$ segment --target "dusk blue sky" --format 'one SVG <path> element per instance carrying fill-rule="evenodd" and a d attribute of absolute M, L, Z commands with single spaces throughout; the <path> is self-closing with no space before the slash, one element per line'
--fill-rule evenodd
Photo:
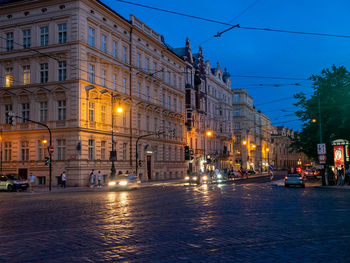
<path fill-rule="evenodd" d="M 103 2 L 127 19 L 133 14 L 157 32 L 165 36 L 165 41 L 173 47 L 179 47 L 184 46 L 186 37 L 190 38 L 192 50 L 195 54 L 202 44 L 205 60 L 210 60 L 215 67 L 217 61 L 233 75 L 245 75 L 299 78 L 307 78 L 313 74 L 319 74 L 322 69 L 337 65 L 344 65 L 349 69 L 350 57 L 350 38 L 343 38 L 311 36 L 240 29 L 234 29 L 225 33 L 219 39 L 212 36 L 227 27 L 222 25 L 152 10 L 112 0 Z M 309 32 L 350 35 L 350 26 L 349 19 L 350 1 L 342 0 L 333 1 L 325 0 L 226 0 L 216 1 L 198 0 L 186 1 L 182 0 L 174 1 L 145 0 L 137 1 L 129 0 L 133 2 L 207 18 L 244 26 L 257 27 Z M 299 130 L 301 125 L 296 116 L 287 111 L 295 111 L 293 94 L 300 91 L 308 93 L 312 92 L 310 81 L 232 77 L 232 88 L 246 88 L 254 100 L 254 105 L 271 119 L 272 124 L 280 125 Z M 302 86 L 289 86 L 273 87 L 264 85 L 276 84 L 289 84 L 299 82 Z M 232 19 L 252 4 L 254 5 L 238 18 Z M 263 83 L 264 86 L 255 86 Z"/>

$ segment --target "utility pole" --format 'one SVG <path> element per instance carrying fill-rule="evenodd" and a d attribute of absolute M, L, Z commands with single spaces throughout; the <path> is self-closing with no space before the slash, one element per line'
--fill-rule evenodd
<path fill-rule="evenodd" d="M 319 134 L 320 144 L 324 143 L 323 142 L 322 130 L 321 109 L 321 101 L 320 99 L 321 95 L 320 91 L 320 87 L 319 86 L 318 95 L 318 110 L 319 126 Z M 325 170 L 324 168 L 321 174 L 322 174 L 322 185 L 325 186 L 326 184 L 325 174 Z"/>

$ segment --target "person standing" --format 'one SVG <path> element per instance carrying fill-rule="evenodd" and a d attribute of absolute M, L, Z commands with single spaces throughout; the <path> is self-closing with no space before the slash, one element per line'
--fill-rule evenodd
<path fill-rule="evenodd" d="M 102 172 L 98 171 L 97 176 L 98 183 L 98 187 L 101 187 L 101 173 Z"/>
<path fill-rule="evenodd" d="M 94 170 L 93 168 L 90 173 L 90 187 L 93 187 L 95 183 L 95 179 Z"/>
<path fill-rule="evenodd" d="M 32 172 L 31 174 L 30 172 L 29 181 L 29 186 L 32 193 L 33 191 L 33 189 L 35 181 L 35 177 Z"/>
<path fill-rule="evenodd" d="M 66 188 L 66 174 L 64 170 L 62 174 L 61 173 L 61 177 L 62 185 L 60 185 L 64 188 Z"/>

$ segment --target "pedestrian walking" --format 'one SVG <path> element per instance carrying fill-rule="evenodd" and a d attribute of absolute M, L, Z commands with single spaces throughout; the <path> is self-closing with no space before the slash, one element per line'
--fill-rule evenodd
<path fill-rule="evenodd" d="M 98 183 L 98 187 L 101 187 L 101 173 L 102 172 L 98 171 L 97 176 Z"/>
<path fill-rule="evenodd" d="M 29 179 L 29 183 L 30 191 L 33 192 L 34 190 L 33 189 L 35 181 L 35 176 L 32 174 L 34 173 L 30 173 Z"/>
<path fill-rule="evenodd" d="M 89 175 L 90 177 L 90 187 L 93 187 L 95 184 L 95 178 L 94 169 L 92 169 Z"/>
<path fill-rule="evenodd" d="M 61 187 L 66 188 L 66 174 L 64 170 L 61 175 L 61 180 L 62 182 Z"/>

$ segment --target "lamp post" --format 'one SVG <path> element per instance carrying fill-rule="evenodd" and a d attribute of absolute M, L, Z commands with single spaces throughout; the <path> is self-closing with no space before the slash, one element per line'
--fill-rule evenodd
<path fill-rule="evenodd" d="M 241 165 L 241 169 L 243 169 L 243 159 L 242 161 L 243 157 L 242 159 L 243 155 L 242 152 L 244 151 L 241 151 L 241 158 L 242 162 Z M 244 148 L 247 150 L 247 160 L 249 163 L 249 153 L 247 149 L 247 147 Z M 242 143 L 245 147 L 247 145 L 247 141 L 245 140 L 243 140 Z"/>
<path fill-rule="evenodd" d="M 207 160 L 206 155 L 206 137 L 210 137 L 214 134 L 210 131 L 206 131 L 204 137 L 204 150 L 203 152 L 204 156 L 204 160 L 202 160 L 206 162 L 206 158 Z"/>
<path fill-rule="evenodd" d="M 266 148 L 266 152 L 267 152 L 267 159 L 268 159 L 267 165 L 268 164 L 268 167 L 269 167 L 269 151 L 271 150 L 269 148 Z M 269 169 L 269 168 L 268 168 Z"/>

